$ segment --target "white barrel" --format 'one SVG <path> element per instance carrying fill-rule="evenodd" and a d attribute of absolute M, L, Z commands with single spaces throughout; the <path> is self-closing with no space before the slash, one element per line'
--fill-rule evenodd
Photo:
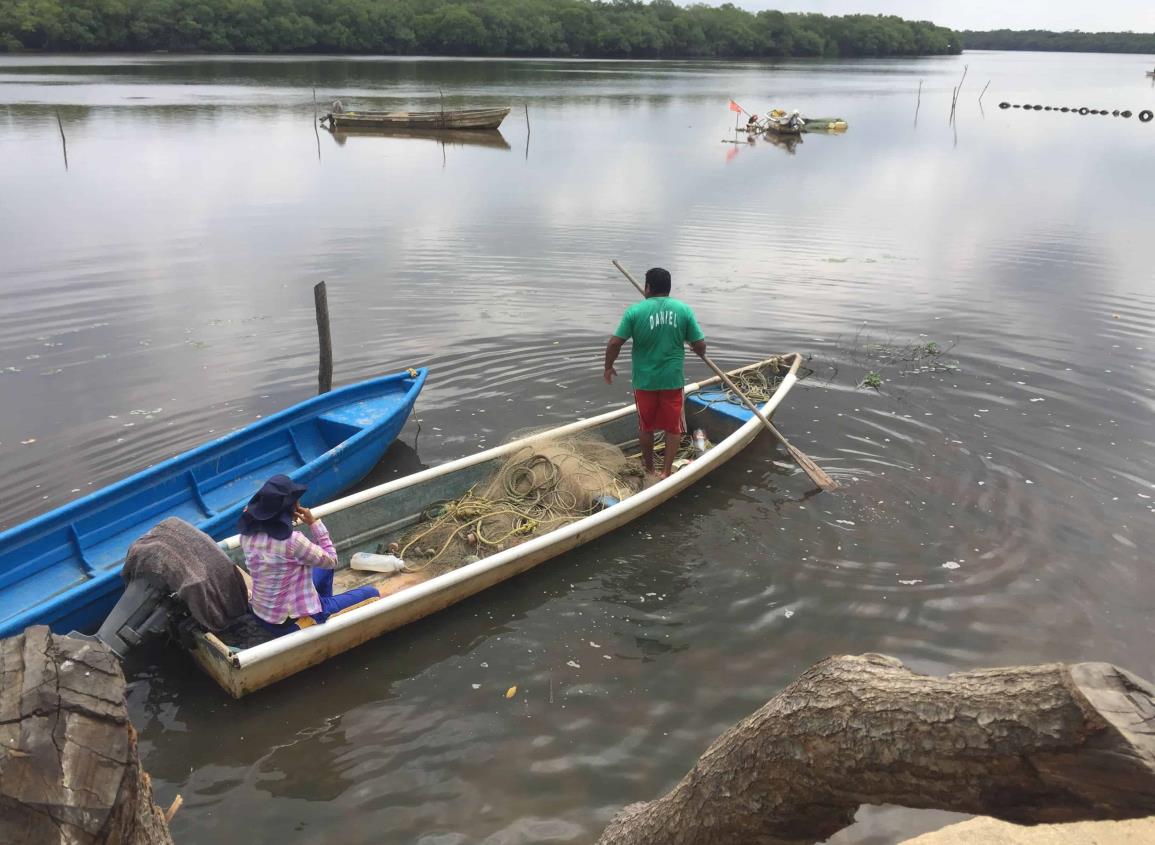
<path fill-rule="evenodd" d="M 361 571 L 371 571 L 385 573 L 401 572 L 405 566 L 404 561 L 393 555 L 384 555 L 362 552 L 358 552 L 353 555 L 350 561 L 351 568 Z"/>

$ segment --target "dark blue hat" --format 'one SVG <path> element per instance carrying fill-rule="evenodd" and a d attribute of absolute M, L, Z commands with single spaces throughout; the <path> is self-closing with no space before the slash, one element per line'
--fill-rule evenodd
<path fill-rule="evenodd" d="M 279 540 L 288 539 L 292 532 L 292 528 L 295 517 L 295 507 L 303 494 L 308 489 L 306 485 L 297 484 L 284 474 L 279 474 L 270 478 L 250 500 L 238 523 L 240 534 L 247 535 L 262 533 Z"/>

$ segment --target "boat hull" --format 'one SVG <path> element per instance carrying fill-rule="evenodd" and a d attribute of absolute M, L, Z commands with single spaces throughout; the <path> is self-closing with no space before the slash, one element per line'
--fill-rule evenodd
<path fill-rule="evenodd" d="M 764 126 L 764 131 L 768 134 L 791 136 L 797 136 L 801 134 L 801 129 L 797 127 L 793 127 L 776 123 L 772 121 L 768 121 Z"/>
<path fill-rule="evenodd" d="M 609 508 L 524 543 L 330 618 L 327 622 L 233 653 L 212 634 L 195 634 L 190 652 L 195 662 L 228 693 L 236 699 L 295 674 L 390 631 L 441 610 L 619 528 L 663 504 L 739 453 L 762 432 L 761 424 L 745 407 L 712 399 L 698 404 L 702 417 L 693 416 L 691 425 L 702 425 L 718 441 L 714 448 L 669 478 Z M 420 512 L 428 503 L 453 497 L 494 471 L 508 456 L 531 440 L 594 432 L 620 444 L 637 435 L 636 411 L 632 405 L 585 421 L 575 423 L 410 476 L 314 509 L 323 518 L 343 560 L 357 551 L 372 550 L 387 531 L 407 521 L 397 517 Z M 762 410 L 771 415 L 796 381 L 801 357 L 795 353 L 780 359 L 788 373 Z M 221 544 L 240 561 L 236 537 Z M 701 386 L 690 385 L 687 394 Z"/>
<path fill-rule="evenodd" d="M 331 113 L 325 117 L 331 130 L 345 132 L 358 130 L 395 128 L 457 130 L 496 130 L 510 111 L 509 107 L 496 109 L 481 109 L 427 112 L 347 112 Z"/>
<path fill-rule="evenodd" d="M 266 477 L 281 472 L 310 487 L 303 500 L 307 504 L 327 501 L 364 477 L 379 460 L 404 425 L 428 373 L 415 370 L 347 386 L 313 398 L 123 480 L 0 534 L 0 637 L 12 636 L 30 625 L 45 624 L 57 632 L 90 631 L 98 627 L 124 590 L 120 572 L 126 550 L 136 538 L 167 516 L 179 516 L 218 540 L 232 535 L 244 504 Z"/>

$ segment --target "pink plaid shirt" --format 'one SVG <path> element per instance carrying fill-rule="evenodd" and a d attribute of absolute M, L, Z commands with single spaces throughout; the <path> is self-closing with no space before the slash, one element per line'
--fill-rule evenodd
<path fill-rule="evenodd" d="M 312 567 L 335 569 L 338 561 L 336 550 L 324 525 L 317 519 L 310 528 L 316 543 L 308 540 L 301 532 L 294 531 L 287 540 L 277 540 L 265 534 L 241 535 L 241 546 L 252 581 L 251 605 L 254 613 L 265 621 L 275 624 L 321 612 L 321 604 L 312 580 Z"/>

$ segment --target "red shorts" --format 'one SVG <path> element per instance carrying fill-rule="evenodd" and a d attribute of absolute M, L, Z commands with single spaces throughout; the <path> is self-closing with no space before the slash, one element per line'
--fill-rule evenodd
<path fill-rule="evenodd" d="M 646 432 L 662 431 L 679 434 L 684 433 L 683 394 L 682 389 L 661 390 L 646 390 L 636 389 L 634 393 L 639 421 L 639 430 Z"/>

